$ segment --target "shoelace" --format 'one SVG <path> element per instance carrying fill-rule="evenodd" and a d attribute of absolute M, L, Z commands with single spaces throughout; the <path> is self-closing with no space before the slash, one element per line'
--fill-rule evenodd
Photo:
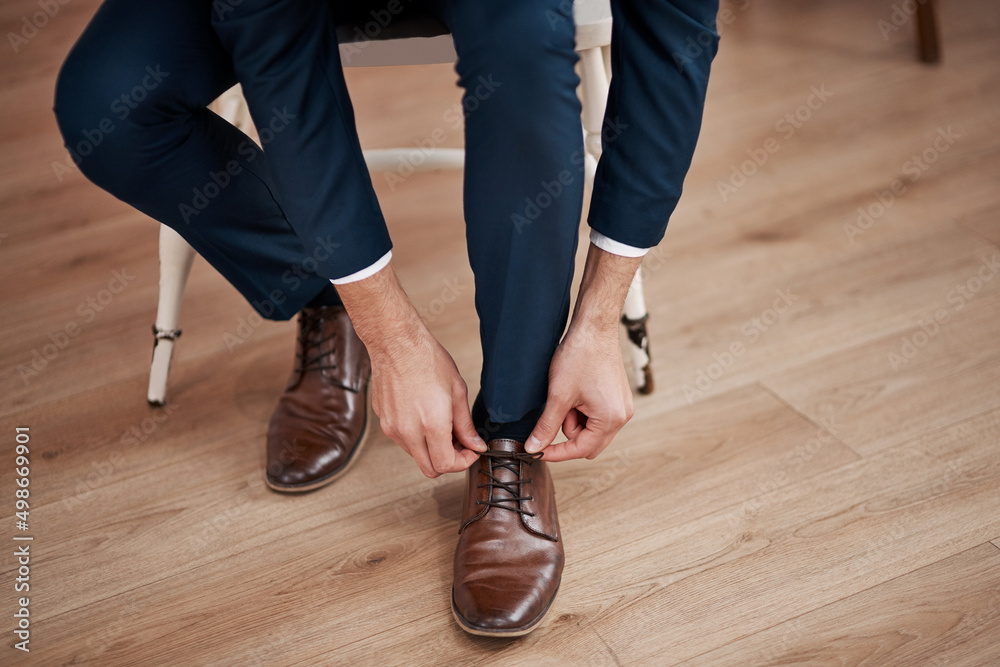
<path fill-rule="evenodd" d="M 336 337 L 336 331 L 326 338 L 322 337 L 323 316 L 303 313 L 301 316 L 302 320 L 299 332 L 299 347 L 301 351 L 296 354 L 296 367 L 295 372 L 301 375 L 311 371 L 335 370 L 338 366 L 324 364 L 323 361 L 326 354 L 322 352 L 322 345 Z M 339 382 L 333 382 L 334 385 L 357 394 L 357 389 Z M 317 340 L 311 340 L 313 333 L 318 333 Z M 329 351 L 330 356 L 335 354 L 336 350 Z M 315 353 L 315 356 L 308 356 Z"/>
<path fill-rule="evenodd" d="M 523 485 L 532 483 L 532 479 L 520 479 L 520 462 L 525 462 L 530 466 L 536 460 L 542 457 L 543 453 L 510 452 L 501 450 L 488 450 L 480 454 L 492 460 L 491 469 L 481 468 L 480 472 L 488 476 L 490 481 L 478 485 L 478 488 L 502 489 L 508 493 L 510 497 L 498 498 L 491 492 L 489 501 L 478 500 L 477 505 L 482 505 L 499 508 L 529 516 L 535 516 L 532 512 L 523 509 L 518 506 L 520 501 L 533 500 L 533 496 L 523 496 Z M 517 481 L 501 482 L 489 469 L 495 470 L 499 468 L 506 469 L 519 477 Z M 503 503 L 513 503 L 512 506 Z"/>

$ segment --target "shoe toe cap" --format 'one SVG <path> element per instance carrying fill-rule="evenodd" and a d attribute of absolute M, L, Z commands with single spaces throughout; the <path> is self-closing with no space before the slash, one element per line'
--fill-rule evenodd
<path fill-rule="evenodd" d="M 549 601 L 541 598 L 540 591 L 517 586 L 514 582 L 491 584 L 476 584 L 456 585 L 453 595 L 455 611 L 465 625 L 471 628 L 485 632 L 507 632 L 520 630 L 534 625 L 544 613 Z"/>
<path fill-rule="evenodd" d="M 274 433 L 269 436 L 267 478 L 272 483 L 283 486 L 295 486 L 311 483 L 335 473 L 347 463 L 347 448 L 341 443 L 304 437 L 300 434 L 296 436 Z"/>

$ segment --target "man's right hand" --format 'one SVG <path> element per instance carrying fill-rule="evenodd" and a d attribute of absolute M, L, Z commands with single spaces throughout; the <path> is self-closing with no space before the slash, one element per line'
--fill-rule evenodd
<path fill-rule="evenodd" d="M 372 363 L 372 403 L 384 433 L 411 455 L 426 477 L 435 478 L 444 473 L 464 471 L 478 459 L 478 453 L 487 450 L 486 444 L 476 432 L 468 405 L 468 389 L 452 358 L 428 330 L 399 284 L 391 264 L 366 279 L 336 286 L 357 333 L 367 347 Z"/>

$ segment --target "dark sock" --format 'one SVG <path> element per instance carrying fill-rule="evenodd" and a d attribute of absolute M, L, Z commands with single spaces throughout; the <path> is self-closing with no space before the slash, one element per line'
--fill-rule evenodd
<path fill-rule="evenodd" d="M 328 283 L 315 297 L 305 305 L 311 308 L 327 306 L 343 306 L 342 302 L 335 288 L 332 283 Z"/>
<path fill-rule="evenodd" d="M 544 406 L 539 407 L 530 411 L 525 415 L 514 421 L 494 422 L 485 406 L 481 392 L 473 403 L 472 413 L 473 421 L 478 433 L 487 443 L 491 440 L 498 439 L 509 439 L 523 442 L 527 440 L 542 413 Z M 503 418 L 509 418 L 509 415 L 504 415 Z"/>

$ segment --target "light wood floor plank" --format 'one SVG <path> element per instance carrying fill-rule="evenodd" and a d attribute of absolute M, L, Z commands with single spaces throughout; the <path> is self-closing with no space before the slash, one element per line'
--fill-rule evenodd
<path fill-rule="evenodd" d="M 0 645 L 0 664 L 221 665 L 321 664 L 666 665 L 688 658 L 707 664 L 768 664 L 809 660 L 856 664 L 989 664 L 996 661 L 996 556 L 1000 543 L 1000 431 L 999 282 L 989 281 L 959 312 L 947 296 L 1000 247 L 1000 8 L 980 0 L 939 2 L 945 61 L 933 68 L 915 61 L 911 20 L 883 39 L 877 21 L 891 17 L 894 1 L 723 3 L 733 19 L 724 24 L 698 151 L 664 243 L 644 261 L 657 392 L 636 398 L 637 415 L 599 459 L 553 466 L 568 560 L 561 590 L 546 624 L 524 639 L 501 641 L 469 637 L 457 628 L 448 610 L 451 569 L 463 488 L 461 475 L 428 482 L 400 449 L 378 433 L 351 473 L 326 490 L 300 497 L 283 497 L 263 487 L 263 433 L 291 362 L 295 324 L 263 322 L 230 350 L 225 341 L 253 315 L 250 306 L 201 259 L 187 287 L 167 413 L 144 404 L 156 291 L 156 224 L 70 170 L 50 106 L 59 64 L 100 2 L 66 3 L 20 52 L 0 55 L 0 335 L 0 435 L 26 423 L 32 427 L 32 656 Z M 480 366 L 472 275 L 466 261 L 460 172 L 414 174 L 398 186 L 374 176 L 404 286 L 475 392 Z M 453 66 L 348 70 L 363 146 L 415 145 L 442 128 L 449 148 L 463 145 L 462 132 L 443 117 L 460 98 Z M 886 357 L 941 307 L 951 318 L 898 373 Z M 82 331 L 27 383 L 18 370 L 72 319 Z M 77 310 L 123 268 L 137 277 L 90 321 Z M 781 148 L 731 193 L 719 188 L 771 137 Z M 35 0 L 11 0 L 0 5 L 0 34 L 15 33 L 39 6 Z M 859 236 L 848 231 L 896 178 L 906 186 Z M 773 306 L 778 289 L 795 295 L 792 305 L 754 339 L 743 330 Z M 799 109 L 817 89 L 829 97 L 789 137 L 776 123 Z M 916 176 L 907 165 L 950 128 L 955 140 Z M 13 592 L 4 586 L 1 630 L 12 630 Z M 0 576 L 8 582 L 18 566 L 8 549 L 0 559 Z M 0 499 L 12 497 L 12 475 L 0 471 Z M 737 341 L 746 349 L 725 368 L 726 353 Z"/>
<path fill-rule="evenodd" d="M 401 452 L 383 440 L 372 445 L 355 472 L 333 488 L 301 498 L 284 498 L 261 489 L 259 442 L 234 445 L 228 437 L 205 453 L 173 433 L 179 418 L 173 417 L 151 436 L 149 449 L 125 452 L 126 462 L 110 476 L 72 501 L 43 506 L 38 513 L 40 523 L 59 535 L 75 525 L 87 536 L 107 522 L 85 510 L 107 506 L 127 494 L 133 502 L 118 509 L 113 540 L 72 539 L 59 547 L 59 570 L 80 573 L 74 584 L 80 598 L 101 601 L 103 590 L 118 590 L 130 583 L 146 582 L 154 589 L 203 565 L 225 580 L 232 570 L 224 562 L 239 553 L 289 548 L 303 553 L 307 562 L 330 550 L 326 531 L 343 531 L 347 536 L 361 530 L 364 537 L 337 560 L 357 559 L 374 526 L 389 527 L 393 542 L 384 550 L 394 565 L 388 576 L 398 576 L 399 541 L 419 529 L 418 543 L 436 543 L 445 554 L 454 546 L 463 483 L 459 476 L 433 484 L 421 480 L 418 472 L 403 464 Z M 623 451 L 589 465 L 577 461 L 557 468 L 563 530 L 575 561 L 606 554 L 613 544 L 629 541 L 629 524 L 615 519 L 622 507 L 641 512 L 658 526 L 685 523 L 698 514 L 736 503 L 854 460 L 857 456 L 761 390 L 752 388 L 678 412 L 666 425 L 667 437 L 638 436 L 636 451 Z M 225 412 L 237 407 L 216 404 L 209 408 L 197 403 L 176 415 L 203 431 L 210 414 L 234 422 Z M 98 479 L 80 457 L 66 452 L 61 463 L 87 483 Z M 183 558 L 165 569 L 155 547 L 166 539 Z M 677 498 L 664 506 L 664 491 L 637 498 L 634 488 L 654 488 L 663 483 Z M 74 613 L 54 619 L 56 626 L 79 633 L 81 620 Z M 132 563 L 131 571 L 92 569 L 93 564 L 110 561 Z M 595 534 L 586 527 L 593 520 L 622 529 Z M 156 482 L 165 476 L 178 481 L 167 496 Z M 759 440 L 741 438 L 751 424 L 763 431 Z M 72 611 L 55 599 L 46 601 L 51 613 Z M 721 413 L 711 431 L 691 427 Z M 208 393 L 218 393 L 209 377 L 200 385 Z M 664 457 L 658 467 L 635 463 Z M 441 593 L 420 585 L 418 595 Z M 372 485 L 376 469 L 388 475 Z M 122 539 L 145 525 L 144 535 Z M 56 490 L 53 496 L 67 498 L 67 490 Z M 217 463 L 217 468 L 203 465 L 207 459 Z M 252 447 L 254 456 L 240 455 Z M 719 467 L 728 473 L 718 479 Z M 446 567 L 440 577 L 447 582 Z"/>
<path fill-rule="evenodd" d="M 983 544 L 732 643 L 688 661 L 684 665 L 848 664 L 853 665 L 967 665 L 971 667 L 1000 662 L 1000 645 L 995 640 L 1000 633 L 1000 552 L 990 544 Z"/>
<path fill-rule="evenodd" d="M 977 448 L 969 443 L 1000 438 L 1000 410 L 981 417 L 847 465 L 818 479 L 800 482 L 678 529 L 668 529 L 663 537 L 652 535 L 624 547 L 606 567 L 605 592 L 583 603 L 590 613 L 580 609 L 622 661 L 630 665 L 684 660 L 891 579 L 985 542 L 996 531 L 1000 461 L 994 452 Z M 632 570 L 642 562 L 659 564 L 648 576 L 636 580 Z M 640 632 L 646 618 L 657 618 L 661 632 Z M 647 552 L 642 544 L 662 545 Z M 893 481 L 906 476 L 906 484 Z"/>
<path fill-rule="evenodd" d="M 828 418 L 838 424 L 838 435 L 859 453 L 868 454 L 989 409 L 1000 401 L 1000 347 L 994 343 L 1000 338 L 1000 322 L 995 315 L 1000 303 L 1000 276 L 998 272 L 996 284 L 984 288 L 992 293 L 966 301 L 954 288 L 955 282 L 946 283 L 937 289 L 935 298 L 926 304 L 924 317 L 907 330 L 827 357 L 766 378 L 764 382 L 798 409 L 814 419 Z M 820 376 L 825 378 L 821 390 L 813 380 Z M 943 313 L 940 325 L 934 319 L 937 313 Z M 954 295 L 962 301 L 951 302 L 948 295 Z M 970 269 L 966 275 L 975 277 L 976 272 Z M 950 387 L 946 393 L 939 390 L 942 386 Z"/>

